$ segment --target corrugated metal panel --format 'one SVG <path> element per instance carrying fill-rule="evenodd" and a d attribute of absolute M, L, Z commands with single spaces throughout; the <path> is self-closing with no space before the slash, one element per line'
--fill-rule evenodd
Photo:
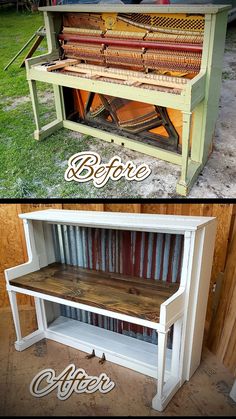
<path fill-rule="evenodd" d="M 135 232 L 62 225 L 52 225 L 53 237 L 56 257 L 58 262 L 69 264 L 86 268 L 141 277 L 153 281 L 179 282 L 180 280 L 183 250 L 183 235 L 143 232 Z M 113 331 L 124 334 L 153 343 L 157 343 L 157 336 L 156 332 L 150 329 L 124 322 L 118 320 L 77 309 L 61 306 L 61 314 L 97 326 Z"/>

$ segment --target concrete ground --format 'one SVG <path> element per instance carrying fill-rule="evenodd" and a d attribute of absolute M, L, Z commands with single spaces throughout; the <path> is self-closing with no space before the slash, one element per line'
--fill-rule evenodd
<path fill-rule="evenodd" d="M 0 314 L 0 416 L 57 416 L 140 416 L 236 416 L 236 404 L 229 396 L 234 381 L 233 377 L 216 359 L 208 350 L 204 350 L 202 363 L 190 381 L 184 384 L 171 401 L 163 413 L 151 409 L 151 402 L 156 390 L 155 380 L 146 376 L 116 365 L 106 361 L 102 366 L 96 357 L 90 360 L 85 358 L 85 353 L 52 341 L 44 340 L 21 352 L 17 352 L 14 347 L 15 335 L 10 308 L 2 308 Z M 104 372 L 115 382 L 115 387 L 109 394 L 102 394 L 98 392 L 91 394 L 72 394 L 67 400 L 62 401 L 57 398 L 55 391 L 41 398 L 36 398 L 30 394 L 29 387 L 31 381 L 37 373 L 46 368 L 54 368 L 57 374 L 71 363 L 75 363 L 76 368 L 83 368 L 88 374 L 97 376 Z M 21 312 L 21 320 L 25 335 L 31 331 L 35 322 L 32 308 L 24 308 Z"/>

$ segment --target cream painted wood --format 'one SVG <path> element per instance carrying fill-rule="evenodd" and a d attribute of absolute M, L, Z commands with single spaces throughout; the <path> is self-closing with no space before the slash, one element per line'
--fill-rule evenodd
<path fill-rule="evenodd" d="M 157 379 L 157 393 L 153 400 L 152 405 L 154 409 L 162 411 L 182 384 L 191 377 L 200 363 L 204 324 L 213 254 L 216 225 L 216 219 L 207 217 L 191 217 L 181 216 L 78 211 L 56 210 L 47 210 L 19 215 L 23 220 L 29 261 L 24 264 L 6 270 L 5 274 L 17 338 L 15 345 L 16 349 L 22 351 L 43 338 L 51 339 L 89 353 L 94 349 L 97 356 L 101 357 L 104 352 L 107 360 L 137 371 Z M 52 236 L 50 227 L 52 223 L 94 227 L 99 228 L 117 229 L 184 234 L 184 250 L 180 286 L 176 293 L 166 300 L 160 307 L 160 319 L 158 323 L 64 299 L 11 285 L 10 280 L 35 271 L 55 261 Z M 158 346 L 123 335 L 70 319 L 58 315 L 58 303 L 100 314 L 132 323 L 152 328 L 158 333 Z M 16 297 L 17 292 L 33 296 L 35 301 L 38 329 L 22 339 Z M 167 336 L 169 328 L 174 325 L 172 350 L 167 349 Z"/>

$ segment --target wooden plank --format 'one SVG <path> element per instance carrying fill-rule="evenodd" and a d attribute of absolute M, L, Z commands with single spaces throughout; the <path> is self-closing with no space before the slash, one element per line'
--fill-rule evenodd
<path fill-rule="evenodd" d="M 105 203 L 104 206 L 104 210 L 110 212 L 121 212 L 136 213 L 140 213 L 141 211 L 141 204 L 129 204 L 131 203 L 125 204 L 109 204 Z"/>
<path fill-rule="evenodd" d="M 64 59 L 66 60 L 61 60 L 56 62 L 52 65 L 48 66 L 46 66 L 46 70 L 49 72 L 54 70 L 61 69 L 68 65 L 73 64 L 79 63 L 77 59 Z"/>
<path fill-rule="evenodd" d="M 103 211 L 104 209 L 104 205 L 106 204 L 101 203 L 87 204 L 83 203 L 75 204 L 67 204 L 63 203 L 62 206 L 63 209 L 68 210 L 81 210 L 86 211 L 84 210 L 91 211 Z"/>
<path fill-rule="evenodd" d="M 44 38 L 44 36 L 40 36 L 42 35 L 38 36 L 37 37 L 34 42 L 30 49 L 27 53 L 23 60 L 22 61 L 19 67 L 21 68 L 25 66 L 25 60 L 31 57 L 32 57 L 33 54 L 37 49 L 40 44 Z"/>
<path fill-rule="evenodd" d="M 211 278 L 211 282 L 209 296 L 207 314 L 206 319 L 207 327 L 210 325 L 212 316 L 212 306 L 214 295 L 213 290 L 213 286 L 216 281 L 217 276 L 219 272 L 224 272 L 228 248 L 229 236 L 231 224 L 233 211 L 233 204 L 214 204 L 212 207 L 212 216 L 217 217 L 217 228 L 216 239 Z"/>
<path fill-rule="evenodd" d="M 236 313 L 235 309 L 236 305 L 236 266 L 235 262 L 236 256 L 236 234 L 234 234 L 229 250 L 226 265 L 221 293 L 218 308 L 211 325 L 209 340 L 209 347 L 226 366 L 236 375 Z"/>
<path fill-rule="evenodd" d="M 39 211 L 49 209 L 62 209 L 62 204 L 58 204 L 44 203 L 45 204 L 37 203 L 31 203 L 29 204 L 18 204 L 18 211 L 19 215 L 21 213 Z"/>
<path fill-rule="evenodd" d="M 178 290 L 179 285 L 160 281 L 147 281 L 136 277 L 126 276 L 114 273 L 108 273 L 55 263 L 38 271 L 23 276 L 10 281 L 11 285 L 58 297 L 93 306 L 137 317 L 148 320 L 158 321 L 160 313 L 160 305 Z"/>

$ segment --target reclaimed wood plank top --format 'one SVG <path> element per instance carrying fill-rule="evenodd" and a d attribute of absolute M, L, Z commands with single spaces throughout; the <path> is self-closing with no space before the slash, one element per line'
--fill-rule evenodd
<path fill-rule="evenodd" d="M 118 274 L 87 269 L 74 266 L 57 263 L 53 263 L 38 271 L 17 278 L 10 281 L 10 284 L 19 287 L 76 302 L 132 316 L 151 321 L 158 322 L 160 314 L 160 305 L 178 290 L 179 284 L 160 281 L 156 281 Z"/>

